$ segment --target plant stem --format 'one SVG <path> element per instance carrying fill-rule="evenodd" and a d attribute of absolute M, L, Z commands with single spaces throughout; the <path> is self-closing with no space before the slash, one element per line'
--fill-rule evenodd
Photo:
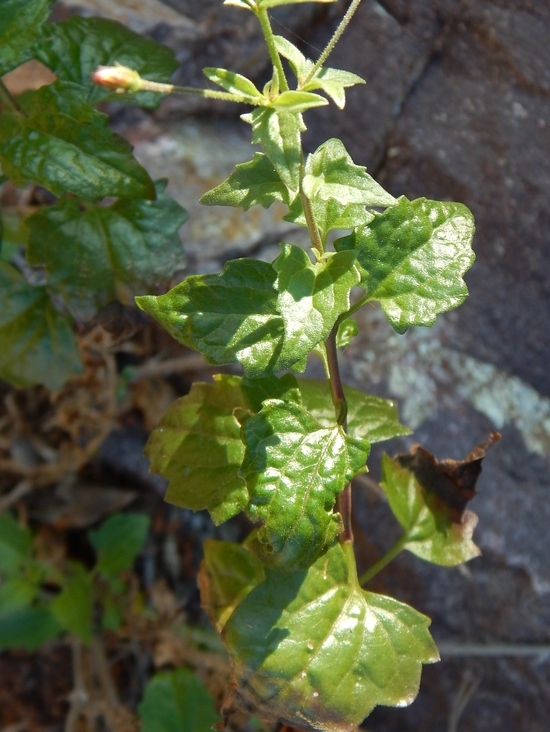
<path fill-rule="evenodd" d="M 321 68 L 340 39 L 342 35 L 356 11 L 361 1 L 362 0 L 353 0 L 347 11 L 326 47 L 315 64 L 306 77 L 302 84 L 302 87 L 309 82 L 315 75 L 317 71 Z"/>
<path fill-rule="evenodd" d="M 332 330 L 328 338 L 325 342 L 329 375 L 329 383 L 336 416 L 337 423 L 345 430 L 347 429 L 347 405 L 339 368 L 336 341 L 337 325 Z M 349 483 L 340 494 L 338 498 L 337 508 L 342 518 L 343 524 L 343 530 L 341 536 L 342 543 L 353 543 L 354 540 L 351 520 L 352 510 L 351 482 Z"/>
<path fill-rule="evenodd" d="M 363 585 L 367 583 L 395 558 L 403 549 L 408 539 L 408 534 L 405 533 L 382 558 L 359 578 L 359 584 Z"/>
<path fill-rule="evenodd" d="M 250 104 L 258 106 L 262 105 L 265 101 L 263 97 L 258 97 L 256 102 L 254 97 L 250 96 L 240 95 L 229 92 L 222 92 L 220 91 L 168 84 L 142 79 L 142 84 L 139 91 L 145 91 L 168 94 L 182 94 L 207 98 Z"/>
<path fill-rule="evenodd" d="M 0 100 L 8 107 L 14 112 L 19 115 L 26 117 L 28 116 L 8 89 L 2 80 L 0 78 Z"/>
<path fill-rule="evenodd" d="M 258 8 L 256 12 L 258 18 L 263 32 L 266 43 L 272 63 L 276 70 L 279 77 L 279 83 L 282 91 L 288 91 L 289 87 L 282 64 L 281 59 L 277 50 L 267 10 L 264 8 Z"/>
<path fill-rule="evenodd" d="M 318 227 L 313 214 L 311 203 L 303 191 L 302 186 L 302 177 L 301 175 L 300 184 L 300 198 L 304 212 L 312 245 L 321 256 L 324 252 L 324 249 Z"/>

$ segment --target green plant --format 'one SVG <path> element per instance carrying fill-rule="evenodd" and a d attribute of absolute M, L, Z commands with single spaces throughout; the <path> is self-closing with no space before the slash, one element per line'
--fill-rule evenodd
<path fill-rule="evenodd" d="M 121 514 L 110 517 L 96 530 L 89 533 L 89 540 L 97 556 L 94 564 L 89 570 L 81 561 L 65 560 L 57 563 L 51 559 L 41 557 L 29 529 L 21 527 L 10 513 L 0 515 L 0 650 L 16 647 L 34 650 L 48 640 L 67 633 L 75 634 L 86 645 L 90 644 L 94 634 L 104 630 L 119 630 L 133 594 L 123 574 L 130 570 L 146 539 L 149 525 L 148 517 L 138 514 Z M 137 603 L 144 601 L 136 596 Z"/>
<path fill-rule="evenodd" d="M 107 19 L 74 17 L 59 23 L 46 23 L 52 0 L 0 0 L 0 77 L 32 58 L 40 61 L 56 74 L 57 81 L 14 98 L 0 78 L 0 162 L 3 178 L 20 187 L 30 183 L 46 188 L 54 202 L 22 220 L 15 212 L 7 212 L 0 230 L 0 337 L 2 341 L 0 377 L 19 387 L 40 383 L 57 390 L 69 376 L 83 370 L 73 329 L 74 323 L 89 321 L 99 309 L 116 299 L 130 304 L 132 294 L 147 292 L 160 283 L 168 283 L 174 272 L 184 265 L 178 230 L 187 217 L 185 211 L 164 192 L 166 181 L 153 181 L 132 154 L 132 147 L 109 129 L 107 116 L 94 107 L 118 96 L 93 84 L 90 74 L 99 65 L 121 60 L 145 74 L 168 80 L 177 65 L 173 52 Z M 131 99 L 148 108 L 157 106 L 162 95 L 147 92 L 134 95 Z M 17 253 L 24 246 L 26 261 Z"/>
<path fill-rule="evenodd" d="M 297 0 L 225 0 L 258 17 L 273 66 L 272 78 L 261 91 L 251 80 L 225 69 L 206 68 L 205 76 L 225 90 L 219 96 L 253 106 L 242 118 L 252 127 L 252 142 L 263 149 L 202 198 L 202 204 L 248 207 L 280 202 L 287 206 L 286 220 L 308 228 L 312 254 L 286 242 L 272 264 L 248 258 L 228 261 L 220 275 L 190 276 L 165 295 L 137 297 L 138 305 L 157 319 L 177 340 L 201 352 L 210 364 L 239 363 L 245 376 L 216 375 L 213 383 L 200 383 L 170 408 L 146 446 L 152 469 L 169 479 L 167 501 L 196 510 L 207 509 L 218 524 L 243 511 L 257 526 L 243 546 L 208 541 L 200 579 L 203 603 L 229 651 L 233 673 L 224 714 L 237 706 L 303 730 L 354 730 L 377 704 L 408 705 L 417 693 L 422 665 L 439 659 L 425 616 L 393 598 L 365 591 L 361 588 L 403 548 L 434 564 L 457 565 L 480 553 L 471 538 L 477 517 L 466 509 L 487 445 L 480 446 L 464 462 L 438 461 L 421 447 L 393 460 L 384 456 L 382 488 L 405 534 L 376 566 L 358 577 L 353 550 L 350 480 L 364 470 L 371 443 L 409 433 L 399 422 L 394 403 L 342 386 L 337 356 L 358 330 L 351 316 L 367 303 L 378 302 L 396 332 L 433 324 L 438 315 L 459 305 L 468 294 L 462 276 L 472 263 L 473 216 L 463 204 L 391 196 L 352 160 L 341 141 L 332 138 L 306 157 L 302 149 L 303 113 L 331 100 L 343 109 L 346 88 L 364 81 L 353 74 L 324 66 L 360 1 L 353 0 L 336 33 L 315 63 L 305 58 L 296 46 L 272 32 L 268 10 Z M 100 70 L 96 79 L 134 91 L 157 88 L 129 70 Z M 279 372 L 303 372 L 309 353 L 316 353 L 325 365 L 325 383 Z M 331 244 L 330 233 L 341 229 L 352 231 Z M 296 80 L 290 87 L 287 67 Z"/>

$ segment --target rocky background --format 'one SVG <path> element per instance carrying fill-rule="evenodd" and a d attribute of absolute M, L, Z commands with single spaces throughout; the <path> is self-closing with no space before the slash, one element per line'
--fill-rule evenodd
<path fill-rule="evenodd" d="M 417 440 L 440 457 L 462 458 L 494 428 L 502 432 L 502 440 L 487 457 L 473 509 L 481 517 L 476 536 L 484 555 L 461 569 L 433 568 L 410 555 L 402 556 L 372 582 L 372 590 L 392 593 L 433 617 L 433 634 L 442 647 L 443 663 L 425 669 L 419 699 L 407 710 L 378 708 L 363 725 L 372 732 L 484 732 L 490 729 L 535 732 L 547 731 L 550 705 L 550 503 L 550 274 L 550 3 L 541 0 L 365 0 L 332 57 L 330 65 L 360 74 L 368 83 L 350 90 L 344 112 L 332 107 L 314 111 L 305 140 L 309 151 L 329 137 L 340 137 L 357 164 L 363 164 L 392 194 L 460 201 L 470 206 L 477 220 L 476 263 L 466 277 L 471 296 L 463 307 L 438 319 L 436 326 L 397 336 L 375 308 L 360 314 L 361 334 L 345 353 L 344 372 L 349 383 L 398 400 L 403 421 L 415 429 L 414 439 L 391 445 L 390 452 L 406 451 Z M 170 178 L 170 191 L 192 214 L 182 234 L 190 272 L 218 271 L 225 260 L 244 254 L 274 258 L 278 242 L 291 235 L 279 211 L 202 209 L 195 203 L 201 193 L 228 175 L 235 163 L 249 159 L 249 128 L 238 120 L 239 109 L 219 103 L 171 97 L 153 114 L 114 104 L 110 109 L 116 126 L 136 145 L 136 153 L 152 174 Z M 208 65 L 223 66 L 264 80 L 267 57 L 252 16 L 215 0 L 67 0 L 55 6 L 58 20 L 75 12 L 113 17 L 175 49 L 181 62 L 175 83 L 203 85 L 200 69 Z M 274 28 L 315 58 L 349 3 L 341 0 L 332 7 L 307 4 L 274 11 Z M 400 533 L 379 495 L 359 483 L 355 489 L 357 549 L 361 564 L 372 564 Z M 122 456 L 115 434 L 104 446 L 104 460 L 116 463 Z M 372 459 L 372 475 L 376 477 L 379 452 Z M 138 470 L 136 459 L 128 460 L 132 470 Z"/>

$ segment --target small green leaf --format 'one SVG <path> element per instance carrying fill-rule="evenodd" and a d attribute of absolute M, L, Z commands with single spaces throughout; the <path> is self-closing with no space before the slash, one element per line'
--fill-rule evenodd
<path fill-rule="evenodd" d="M 263 565 L 253 552 L 238 544 L 207 539 L 204 543 L 204 559 L 201 565 L 199 577 L 199 584 L 201 592 L 201 605 L 216 628 L 220 633 L 233 611 L 246 595 L 264 579 L 264 572 Z"/>
<path fill-rule="evenodd" d="M 301 133 L 305 128 L 300 113 L 281 111 L 268 108 L 254 109 L 250 114 L 242 115 L 242 119 L 251 124 L 253 132 L 252 137 L 252 144 L 260 144 L 289 192 L 289 201 L 293 201 L 299 193 L 301 152 Z"/>
<path fill-rule="evenodd" d="M 351 318 L 348 318 L 341 322 L 338 328 L 336 339 L 336 344 L 338 348 L 343 349 L 347 348 L 350 344 L 352 339 L 358 334 L 359 330 L 356 321 Z"/>
<path fill-rule="evenodd" d="M 204 205 L 221 205 L 237 207 L 242 207 L 245 211 L 254 205 L 260 204 L 266 209 L 270 207 L 274 201 L 286 202 L 288 196 L 287 189 L 267 156 L 262 153 L 255 153 L 253 160 L 236 166 L 235 171 L 222 183 L 202 196 L 200 203 Z"/>
<path fill-rule="evenodd" d="M 249 377 L 258 377 L 288 368 L 306 354 L 288 354 L 284 359 L 280 358 L 284 337 L 283 319 L 277 311 L 276 272 L 270 264 L 251 259 L 230 260 L 225 264 L 223 273 L 219 275 L 192 275 L 164 295 L 137 297 L 136 301 L 139 307 L 157 319 L 176 340 L 201 352 L 209 363 L 220 364 L 240 362 Z"/>
<path fill-rule="evenodd" d="M 307 74 L 313 66 L 313 63 L 307 59 L 297 47 L 285 38 L 281 36 L 275 35 L 274 40 L 278 53 L 289 61 L 291 67 L 298 81 L 298 85 L 301 86 L 301 81 Z"/>
<path fill-rule="evenodd" d="M 89 644 L 92 636 L 92 622 L 93 610 L 92 587 L 90 577 L 82 565 L 73 562 L 71 569 L 71 575 L 62 591 L 50 604 L 51 611 L 63 629 L 79 636 L 84 643 Z"/>
<path fill-rule="evenodd" d="M 156 674 L 147 684 L 144 697 L 138 708 L 138 712 L 141 723 L 141 732 L 209 732 L 219 719 L 214 706 L 213 700 L 206 690 L 202 681 L 186 668 L 180 668 L 173 671 Z"/>
<path fill-rule="evenodd" d="M 0 339 L 2 346 L 0 353 L 0 377 L 20 388 L 42 383 L 52 390 L 58 390 L 70 376 L 83 371 L 76 341 L 69 320 L 55 310 L 45 287 L 29 285 L 15 268 L 5 262 L 0 262 L 0 299 L 2 306 L 0 313 Z"/>
<path fill-rule="evenodd" d="M 255 0 L 254 4 L 260 8 L 265 8 L 265 9 L 287 4 L 297 4 L 307 2 L 313 2 L 326 3 L 335 2 L 338 0 Z M 232 0 L 230 0 L 228 4 L 232 4 Z"/>
<path fill-rule="evenodd" d="M 383 475 L 382 486 L 387 496 L 392 511 L 405 531 L 407 540 L 403 547 L 426 561 L 445 566 L 456 566 L 482 553 L 472 540 L 472 535 L 478 520 L 477 515 L 467 509 L 459 522 L 453 521 L 449 512 L 443 509 L 436 495 L 426 490 L 420 483 L 415 474 L 384 454 L 382 463 Z"/>
<path fill-rule="evenodd" d="M 98 530 L 89 532 L 89 539 L 97 554 L 96 571 L 104 575 L 115 575 L 121 572 L 131 569 L 136 558 L 142 549 L 147 537 L 150 522 L 148 517 L 142 514 L 127 513 L 113 515 L 101 524 Z"/>
<path fill-rule="evenodd" d="M 400 424 L 395 402 L 365 393 L 346 385 L 345 394 L 348 403 L 347 426 L 349 434 L 353 437 L 375 443 L 387 440 L 394 437 L 408 435 L 412 431 Z M 335 419 L 335 415 L 329 387 L 326 382 L 309 379 L 299 379 L 298 383 L 302 397 L 303 404 L 317 421 L 325 427 L 333 426 Z"/>
<path fill-rule="evenodd" d="M 203 72 L 209 80 L 225 89 L 229 92 L 238 95 L 249 97 L 252 99 L 263 99 L 263 95 L 249 79 L 237 73 L 221 68 L 205 67 Z"/>
<path fill-rule="evenodd" d="M 60 80 L 72 82 L 80 86 L 87 102 L 93 104 L 108 98 L 118 101 L 128 101 L 149 108 L 156 108 L 163 95 L 148 92 L 120 95 L 92 82 L 91 75 L 99 66 L 112 66 L 117 63 L 138 72 L 141 77 L 168 84 L 172 74 L 178 66 L 178 62 L 172 50 L 129 29 L 117 22 L 106 18 L 74 16 L 65 21 L 46 25 L 41 41 L 35 46 L 33 55 L 53 71 Z"/>
<path fill-rule="evenodd" d="M 281 569 L 307 567 L 329 547 L 341 530 L 340 516 L 332 511 L 337 496 L 354 476 L 363 470 L 370 447 L 366 441 L 348 436 L 336 423 L 327 429 L 314 419 L 305 408 L 295 403 L 268 399 L 259 413 L 245 422 L 242 429 L 242 438 L 246 446 L 241 474 L 245 478 L 250 498 L 246 512 L 253 521 L 261 521 L 262 525 L 257 532 L 258 543 L 255 547 L 264 562 Z"/>
<path fill-rule="evenodd" d="M 318 148 L 306 161 L 303 185 L 304 192 L 310 201 L 315 219 L 323 242 L 325 242 L 328 232 L 335 229 L 353 229 L 372 220 L 375 215 L 365 207 L 386 207 L 396 203 L 395 199 L 376 183 L 366 172 L 365 167 L 355 165 L 340 140 L 330 139 Z M 307 223 L 299 197 L 294 203 L 285 219 L 306 227 Z"/>
<path fill-rule="evenodd" d="M 318 94 L 302 91 L 296 91 L 290 90 L 282 93 L 271 102 L 270 107 L 285 112 L 301 113 L 306 111 L 311 108 L 322 106 L 326 106 L 328 103 L 326 99 Z"/>
<path fill-rule="evenodd" d="M 0 620 L 29 606 L 37 596 L 39 589 L 36 583 L 31 582 L 26 578 L 22 576 L 13 576 L 3 580 L 0 586 Z"/>
<path fill-rule="evenodd" d="M 229 650 L 232 666 L 232 693 L 230 701 L 271 721 L 280 721 L 303 730 L 333 730 L 339 732 L 353 732 L 376 705 L 405 706 L 413 701 L 418 691 L 422 664 L 435 662 L 440 657 L 428 630 L 429 619 L 408 606 L 389 597 L 363 591 L 358 584 L 351 545 L 335 544 L 308 571 L 283 573 L 266 570 L 266 580 L 249 593 L 229 618 L 224 630 L 224 640 Z"/>
<path fill-rule="evenodd" d="M 24 560 L 29 556 L 32 545 L 32 538 L 29 530 L 21 526 L 11 513 L 6 512 L 0 515 L 0 573 L 10 574 L 13 572 L 18 572 Z"/>
<path fill-rule="evenodd" d="M 379 301 L 392 326 L 400 333 L 412 325 L 433 325 L 438 314 L 456 307 L 464 301 L 468 292 L 462 277 L 475 260 L 471 245 L 475 227 L 472 215 L 467 206 L 457 203 L 430 201 L 423 198 L 411 201 L 401 196 L 397 205 L 391 207 L 351 235 L 337 241 L 334 246 L 339 250 L 356 249 L 362 273 L 362 286 L 371 300 Z"/>
<path fill-rule="evenodd" d="M 63 631 L 52 612 L 48 609 L 29 606 L 22 608 L 0 620 L 0 650 L 5 650 L 11 648 L 23 648 L 29 651 L 34 651 L 47 641 L 58 636 Z"/>
<path fill-rule="evenodd" d="M 345 89 L 360 84 L 367 83 L 362 78 L 350 72 L 342 70 L 330 68 L 321 68 L 307 84 L 302 89 L 309 91 L 316 89 L 320 89 L 326 93 L 335 103 L 341 109 L 345 108 Z"/>
<path fill-rule="evenodd" d="M 55 0 L 0 0 L 0 15 L 2 19 L 0 26 L 0 77 L 32 57 L 30 46 L 41 34 L 43 25 L 49 16 L 50 7 Z"/>
<path fill-rule="evenodd" d="M 187 218 L 186 212 L 172 199 L 164 193 L 165 180 L 156 183 L 157 199 L 153 201 L 120 200 L 108 207 L 90 205 L 82 210 L 77 200 L 70 198 L 60 201 L 57 205 L 41 209 L 26 221 L 30 232 L 27 254 L 28 261 L 35 266 L 45 265 L 50 287 L 61 295 L 74 317 L 83 321 L 91 319 L 99 309 L 115 299 L 123 287 L 127 287 L 134 293 L 142 293 L 158 285 L 159 281 L 168 280 L 177 269 L 183 267 L 183 253 L 178 230 Z"/>
<path fill-rule="evenodd" d="M 339 315 L 350 309 L 350 291 L 359 281 L 359 275 L 354 265 L 354 257 L 340 257 L 351 252 L 342 252 L 334 254 L 324 261 L 313 264 L 305 251 L 295 245 L 283 244 L 281 255 L 273 262 L 273 267 L 278 273 L 278 295 L 277 308 L 283 317 L 285 333 L 285 338 L 281 358 L 294 353 L 307 354 L 319 343 L 327 338 Z"/>
<path fill-rule="evenodd" d="M 43 186 L 58 196 L 68 193 L 94 200 L 109 196 L 155 199 L 154 185 L 144 168 L 133 158 L 131 146 L 107 127 L 108 117 L 86 105 L 82 96 L 82 90 L 77 84 L 59 81 L 25 94 L 19 100 L 27 116 L 5 109 L 0 118 L 0 160 L 3 170 L 17 186 L 24 186 L 29 180 Z"/>

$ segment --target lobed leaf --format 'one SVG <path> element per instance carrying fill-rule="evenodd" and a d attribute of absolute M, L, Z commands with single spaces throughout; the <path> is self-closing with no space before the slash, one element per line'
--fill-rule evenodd
<path fill-rule="evenodd" d="M 0 621 L 9 616 L 30 606 L 38 594 L 39 590 L 38 584 L 29 580 L 25 577 L 17 574 L 6 579 L 4 577 L 0 586 Z"/>
<path fill-rule="evenodd" d="M 289 244 L 282 244 L 282 254 L 272 264 L 278 275 L 278 291 L 277 308 L 283 318 L 285 335 L 281 358 L 290 357 L 292 353 L 308 354 L 318 343 L 327 338 L 339 315 L 350 309 L 350 291 L 359 281 L 359 275 L 354 265 L 353 252 L 342 252 L 334 254 L 324 261 L 312 264 L 308 255 L 302 248 Z"/>
<path fill-rule="evenodd" d="M 54 308 L 46 288 L 28 284 L 17 270 L 8 263 L 0 261 L 0 296 L 2 303 L 0 314 L 0 340 L 2 344 L 0 355 L 0 377 L 20 388 L 42 383 L 52 390 L 58 390 L 70 376 L 82 372 L 82 365 L 70 321 Z"/>
<path fill-rule="evenodd" d="M 303 86 L 303 89 L 309 91 L 316 89 L 320 89 L 326 93 L 335 103 L 340 109 L 344 109 L 346 100 L 345 95 L 345 89 L 360 84 L 366 83 L 364 79 L 353 73 L 339 69 L 327 68 L 321 68 L 315 74 L 312 79 Z"/>
<path fill-rule="evenodd" d="M 107 116 L 85 105 L 79 85 L 68 82 L 57 82 L 24 95 L 19 99 L 26 116 L 5 109 L 0 119 L 0 160 L 3 170 L 17 186 L 23 186 L 29 181 L 34 181 L 59 196 L 68 193 L 94 200 L 109 196 L 155 199 L 155 187 L 145 169 L 133 158 L 131 146 L 107 127 Z"/>
<path fill-rule="evenodd" d="M 422 663 L 434 663 L 439 657 L 428 629 L 430 620 L 408 606 L 389 597 L 363 591 L 358 584 L 351 545 L 335 544 L 306 571 L 282 573 L 266 569 L 266 579 L 247 595 L 230 616 L 224 628 L 223 637 L 229 651 L 232 667 L 230 703 L 249 711 L 257 711 L 262 717 L 304 730 L 322 730 L 334 732 L 353 732 L 376 705 L 405 706 L 413 701 L 418 691 Z"/>
<path fill-rule="evenodd" d="M 147 291 L 173 275 L 174 271 L 183 266 L 183 253 L 178 230 L 188 217 L 180 205 L 164 193 L 166 181 L 157 181 L 155 201 L 131 200 L 120 199 L 109 207 L 88 205 L 83 211 L 77 199 L 67 198 L 50 207 L 42 209 L 26 220 L 29 231 L 27 259 L 34 266 L 45 266 L 49 285 L 54 291 L 60 293 L 73 316 L 84 321 L 92 318 L 99 309 L 117 298 L 121 288 L 126 287 L 136 293 Z"/>
<path fill-rule="evenodd" d="M 120 95 L 92 82 L 91 74 L 100 66 L 112 66 L 117 63 L 137 71 L 141 77 L 159 82 L 168 83 L 172 74 L 178 66 L 178 62 L 172 50 L 155 41 L 145 38 L 115 21 L 106 18 L 73 16 L 67 20 L 47 25 L 39 42 L 34 46 L 33 55 L 55 73 L 60 80 L 72 82 L 79 86 L 88 104 L 94 104 L 105 99 L 113 99 L 117 101 L 128 101 L 149 108 L 156 108 L 163 95 L 150 92 Z"/>
<path fill-rule="evenodd" d="M 246 212 L 251 206 L 259 204 L 267 209 L 276 201 L 286 202 L 288 197 L 287 189 L 267 156 L 262 153 L 255 153 L 252 161 L 237 165 L 234 172 L 222 183 L 202 196 L 199 202 L 204 205 L 221 205 L 237 207 L 242 207 Z"/>
<path fill-rule="evenodd" d="M 303 187 L 304 193 L 310 201 L 322 241 L 325 242 L 328 232 L 335 229 L 351 229 L 367 223 L 374 218 L 373 213 L 366 211 L 366 207 L 385 207 L 394 205 L 397 201 L 374 181 L 363 166 L 355 165 L 340 140 L 330 139 L 322 145 L 306 160 Z M 296 199 L 285 219 L 303 225 L 307 225 L 300 199 Z"/>
<path fill-rule="evenodd" d="M 150 522 L 148 517 L 142 514 L 131 513 L 113 515 L 103 522 L 99 528 L 89 533 L 89 539 L 97 554 L 97 559 L 95 567 L 96 571 L 106 576 L 116 575 L 124 571 L 131 569 L 136 558 L 142 549 L 147 537 Z"/>
<path fill-rule="evenodd" d="M 158 673 L 147 683 L 143 700 L 139 705 L 138 711 L 142 732 L 209 732 L 219 719 L 214 706 L 213 700 L 206 690 L 202 681 L 186 668 L 179 668 L 172 671 Z"/>
<path fill-rule="evenodd" d="M 265 402 L 261 411 L 246 421 L 242 429 L 242 438 L 246 448 L 241 474 L 246 480 L 249 496 L 246 513 L 254 521 L 261 521 L 262 525 L 258 530 L 255 548 L 264 563 L 282 569 L 307 567 L 328 549 L 341 531 L 341 517 L 332 511 L 337 496 L 354 476 L 364 469 L 370 445 L 364 440 L 348 436 L 336 423 L 327 428 L 315 420 L 304 407 L 295 403 L 273 399 Z"/>
<path fill-rule="evenodd" d="M 263 565 L 255 555 L 246 548 L 236 543 L 213 540 L 205 540 L 204 545 L 204 559 L 201 565 L 198 579 L 201 595 L 201 605 L 218 632 L 220 633 L 233 611 L 240 603 L 265 577 Z"/>
<path fill-rule="evenodd" d="M 404 332 L 410 325 L 433 325 L 438 314 L 458 306 L 467 297 L 468 291 L 462 277 L 473 262 L 474 256 L 471 246 L 474 230 L 474 222 L 470 210 L 462 204 L 432 201 L 422 198 L 410 201 L 401 196 L 397 205 L 391 207 L 349 236 L 334 242 L 339 251 L 355 249 L 362 274 L 361 284 L 370 300 L 379 301 L 392 326 L 399 332 Z"/>
<path fill-rule="evenodd" d="M 382 463 L 383 477 L 381 484 L 387 496 L 392 511 L 406 533 L 406 542 L 403 547 L 426 561 L 445 566 L 456 566 L 482 553 L 472 540 L 472 535 L 478 520 L 477 515 L 470 511 L 464 511 L 459 521 L 453 521 L 450 512 L 442 509 L 437 495 L 425 489 L 412 471 L 400 465 L 398 460 L 393 460 L 384 454 Z"/>
<path fill-rule="evenodd" d="M 347 422 L 347 430 L 352 437 L 365 440 L 370 443 L 374 443 L 390 439 L 394 437 L 407 435 L 412 432 L 398 421 L 397 407 L 394 401 L 367 394 L 346 385 L 345 394 L 348 405 Z M 311 416 L 324 426 L 328 427 L 334 424 L 334 408 L 329 387 L 326 382 L 309 379 L 300 379 L 298 383 L 304 407 L 310 412 Z"/>
<path fill-rule="evenodd" d="M 252 144 L 260 144 L 289 193 L 289 201 L 293 201 L 298 194 L 300 182 L 301 146 L 301 133 L 305 128 L 300 114 L 295 112 L 278 110 L 270 108 L 258 108 L 240 118 L 252 125 Z"/>
<path fill-rule="evenodd" d="M 0 77 L 31 58 L 32 54 L 30 47 L 41 35 L 43 25 L 49 16 L 50 7 L 55 0 L 0 0 L 0 15 L 2 19 L 0 26 Z"/>

